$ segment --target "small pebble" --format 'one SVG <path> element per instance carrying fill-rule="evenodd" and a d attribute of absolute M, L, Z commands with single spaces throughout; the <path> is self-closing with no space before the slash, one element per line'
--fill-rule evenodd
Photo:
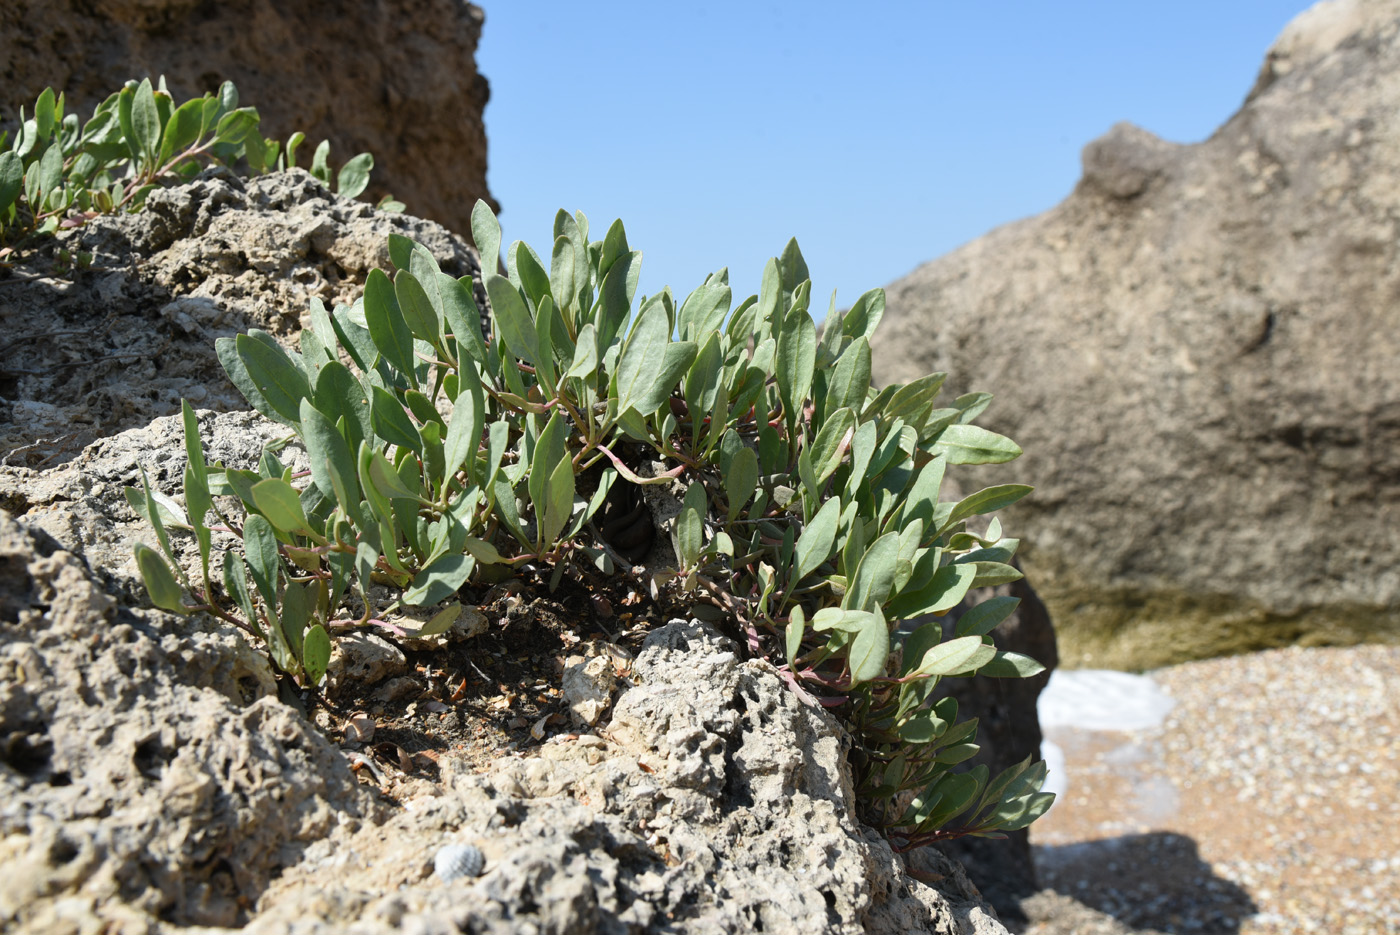
<path fill-rule="evenodd" d="M 448 844 L 439 849 L 434 859 L 434 872 L 446 883 L 462 877 L 473 877 L 479 875 L 484 865 L 484 858 L 481 851 L 472 844 Z"/>

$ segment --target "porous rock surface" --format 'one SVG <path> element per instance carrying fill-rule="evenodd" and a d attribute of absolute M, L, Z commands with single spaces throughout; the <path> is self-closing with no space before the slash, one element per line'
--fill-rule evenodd
<path fill-rule="evenodd" d="M 1193 145 L 1172 144 L 1124 123 L 1084 149 L 1084 177 L 1067 200 L 1045 214 L 1003 227 L 913 272 L 889 288 L 889 310 L 873 342 L 877 377 L 887 383 L 945 370 L 954 393 L 983 388 L 998 395 L 983 421 L 1021 443 L 1025 456 L 988 476 L 1035 484 L 1036 492 L 1009 512 L 1008 527 L 1024 538 L 1025 565 L 1056 621 L 1065 663 L 1141 668 L 1267 646 L 1400 639 L 1400 331 L 1395 327 L 1400 258 L 1394 223 L 1400 198 L 1400 1 L 1328 0 L 1302 14 L 1277 40 L 1247 101 L 1209 140 Z"/>
<path fill-rule="evenodd" d="M 382 212 L 365 203 L 335 196 L 302 169 L 248 179 L 217 170 L 194 183 L 153 193 L 138 214 L 101 217 L 49 244 L 35 263 L 9 278 L 0 270 L 0 465 L 41 466 L 69 459 L 94 440 L 177 411 L 183 397 L 200 409 L 246 409 L 246 402 L 227 379 L 215 355 L 214 339 L 258 327 L 294 344 L 313 297 L 330 306 L 358 297 L 370 269 L 391 269 L 386 238 L 394 231 L 427 246 L 447 273 L 481 280 L 475 250 L 440 225 L 404 214 Z M 94 268 L 71 276 L 21 277 L 47 271 L 51 253 L 59 247 L 94 254 Z"/>
<path fill-rule="evenodd" d="M 18 933 L 91 932 L 448 933 L 682 932 L 997 933 L 1005 931 L 958 865 L 930 851 L 915 878 L 878 834 L 856 821 L 843 731 L 823 710 L 804 707 L 767 663 L 741 660 L 734 644 L 704 625 L 677 621 L 650 635 L 593 733 L 562 734 L 526 756 L 499 758 L 480 773 L 444 755 L 439 783 L 398 804 L 365 790 L 342 752 L 278 695 L 267 661 L 235 629 L 203 618 L 184 620 L 148 607 L 130 555 L 133 542 L 155 540 L 122 494 L 145 471 L 155 488 L 178 498 L 184 462 L 181 420 L 147 408 L 97 427 L 98 441 L 49 465 L 0 464 L 0 928 Z M 174 281 L 123 277 L 111 314 L 134 316 L 133 333 L 161 306 L 126 295 L 125 289 L 193 293 L 254 322 L 260 302 L 276 312 L 284 260 L 274 251 L 250 253 L 257 240 L 221 233 L 222 205 L 290 219 L 279 230 L 318 223 L 303 198 L 329 213 L 361 210 L 330 198 L 304 176 L 245 183 L 213 178 L 163 196 L 144 225 L 134 269 Z M 252 467 L 262 446 L 286 432 L 251 412 L 200 410 L 198 416 L 207 456 L 233 467 Z M 432 873 L 434 855 L 448 844 L 475 844 L 487 858 L 482 874 L 444 883 Z M 50 323 L 67 295 L 55 279 L 49 292 L 25 293 L 27 313 Z M 173 537 L 186 569 L 196 561 L 189 537 Z M 210 270 L 214 281 L 177 279 L 188 266 Z M 266 197 L 264 185 L 292 186 L 285 202 Z M 280 455 L 295 469 L 305 467 L 303 454 L 289 446 Z M 330 290 L 344 299 L 354 291 L 347 274 Z M 205 356 L 207 380 L 221 379 L 211 356 Z M 192 365 L 180 386 L 194 386 L 200 370 Z"/>
<path fill-rule="evenodd" d="M 0 512 L 0 819 L 0 916 L 12 931 L 180 931 L 194 925 L 257 932 L 747 932 L 1004 932 L 956 863 L 940 861 L 938 890 L 911 878 L 881 837 L 855 822 L 844 735 L 826 713 L 804 707 L 766 663 L 740 661 L 734 644 L 702 624 L 676 621 L 649 636 L 607 722 L 594 734 L 561 736 L 530 758 L 504 759 L 481 775 L 447 761 L 443 784 L 393 812 L 361 789 L 341 754 L 295 711 L 277 701 L 266 662 L 235 631 L 134 607 L 130 566 L 106 569 L 106 587 L 83 561 L 108 556 L 141 530 L 109 475 L 121 458 L 174 468 L 177 418 L 116 437 L 65 467 L 21 519 Z M 444 884 L 430 873 L 434 854 L 446 843 L 475 843 L 488 858 L 483 876 Z M 245 412 L 205 416 L 217 449 L 237 463 L 260 441 Z M 81 555 L 32 524 L 71 510 L 87 519 L 52 524 Z"/>
<path fill-rule="evenodd" d="M 474 201 L 489 197 L 486 181 L 487 149 L 483 119 L 490 85 L 477 71 L 474 58 L 485 18 L 479 6 L 460 0 L 395 0 L 391 2 L 324 4 L 266 0 L 9 0 L 0 6 L 0 112 L 13 119 L 22 104 L 28 112 L 45 86 L 66 93 L 70 111 L 86 120 L 95 106 L 129 79 L 164 76 L 177 101 L 217 90 L 224 80 L 233 80 L 244 104 L 260 111 L 263 135 L 284 142 L 297 129 L 308 135 L 298 155 L 300 165 L 309 165 L 315 145 L 330 140 L 334 168 L 361 151 L 371 152 L 376 162 L 366 197 L 375 202 L 391 192 L 417 214 L 466 232 Z"/>

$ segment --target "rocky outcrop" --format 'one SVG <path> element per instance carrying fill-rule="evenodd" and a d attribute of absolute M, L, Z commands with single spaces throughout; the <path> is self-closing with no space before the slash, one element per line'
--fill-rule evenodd
<path fill-rule="evenodd" d="M 107 449 L 60 470 L 77 485 L 36 486 L 54 497 L 18 521 L 0 512 L 0 811 L 1 917 L 12 932 L 50 932 L 62 924 L 87 930 L 165 920 L 161 931 L 343 932 L 637 932 L 1005 933 L 958 865 L 931 853 L 924 858 L 938 889 L 913 879 L 883 838 L 856 822 L 845 735 L 825 712 L 803 706 L 766 662 L 741 662 L 735 645 L 703 624 L 678 621 L 649 634 L 606 723 L 594 734 L 560 734 L 528 758 L 506 757 L 481 773 L 446 757 L 441 784 L 401 809 L 388 809 L 358 784 L 342 754 L 293 708 L 278 702 L 266 660 L 234 630 L 131 606 L 131 567 L 109 567 L 106 588 L 79 557 L 30 522 L 49 513 L 73 511 L 106 521 L 55 525 L 60 532 L 80 524 L 88 536 L 64 536 L 88 559 L 106 555 L 141 532 L 110 481 L 115 470 L 179 461 L 176 419 L 107 441 Z M 215 447 L 238 465 L 257 446 L 259 430 L 243 412 L 207 417 Z M 448 884 L 430 873 L 435 853 L 452 842 L 473 844 L 485 857 L 484 872 Z"/>
<path fill-rule="evenodd" d="M 390 191 L 416 214 L 468 232 L 471 207 L 479 197 L 490 201 L 486 181 L 487 153 L 483 115 L 490 88 L 474 63 L 484 17 L 480 8 L 463 0 L 397 0 L 381 3 L 314 4 L 248 0 L 212 3 L 183 0 L 12 0 L 0 8 L 0 110 L 11 119 L 22 104 L 28 110 L 45 86 L 62 92 L 82 116 L 128 79 L 163 76 L 178 100 L 216 90 L 225 79 L 236 83 L 244 104 L 258 108 L 265 136 L 285 141 L 296 129 L 306 133 L 310 144 L 299 153 L 305 165 L 319 139 L 330 139 L 336 166 L 363 150 L 374 154 L 375 168 L 366 197 L 374 202 Z"/>
<path fill-rule="evenodd" d="M 368 267 L 387 263 L 380 245 L 391 228 L 421 239 L 457 275 L 475 272 L 474 254 L 439 227 L 333 198 L 302 173 L 250 182 L 214 177 L 154 197 L 149 211 L 64 236 L 97 252 L 100 272 L 14 282 L 0 298 L 5 324 L 47 335 L 22 345 L 26 371 L 74 346 L 63 341 L 98 309 L 104 334 L 154 332 L 157 346 L 118 391 L 139 401 L 124 415 L 94 425 L 95 443 L 0 464 L 0 875 L 0 928 L 18 933 L 73 931 L 303 933 L 732 932 L 1002 935 L 1005 931 L 959 865 L 930 850 L 914 873 L 877 833 L 857 821 L 844 732 L 823 709 L 805 707 L 768 663 L 743 660 L 735 644 L 705 625 L 677 620 L 647 635 L 587 734 L 545 716 L 527 734 L 535 740 L 471 759 L 449 742 L 436 743 L 421 772 L 412 754 L 374 735 L 375 719 L 347 711 L 341 738 L 326 708 L 307 715 L 240 631 L 207 618 L 181 619 L 149 608 L 138 580 L 130 547 L 153 536 L 123 496 L 144 470 L 155 488 L 178 498 L 185 461 L 180 417 L 157 416 L 155 400 L 210 383 L 208 397 L 230 406 L 208 346 L 220 331 L 260 324 L 290 339 L 309 297 L 350 299 Z M 416 738 L 436 736 L 450 720 L 467 738 L 492 726 L 447 689 L 421 700 L 402 650 L 391 672 L 343 664 L 337 671 L 336 697 L 352 696 L 356 678 L 408 682 L 408 694 L 378 692 Z M 200 409 L 198 416 L 207 456 L 232 468 L 252 468 L 264 444 L 286 433 L 252 412 Z M 33 421 L 34 403 L 77 414 L 88 398 L 59 379 L 19 372 L 5 384 L 13 432 L 37 445 L 55 423 Z M 369 781 L 382 769 L 369 754 L 385 746 L 401 766 L 398 786 Z M 128 378 L 115 367 L 86 373 L 87 393 Z M 470 668 L 498 677 L 503 657 L 467 650 Z M 176 533 L 174 550 L 191 571 L 193 540 Z M 307 464 L 291 444 L 280 455 L 294 472 Z M 543 691 L 533 677 L 520 692 Z"/>
<path fill-rule="evenodd" d="M 357 298 L 371 268 L 388 268 L 387 237 L 392 232 L 408 236 L 431 250 L 446 273 L 474 276 L 483 310 L 486 306 L 476 254 L 466 242 L 439 225 L 404 214 L 382 212 L 365 203 L 333 195 L 303 169 L 246 180 L 217 169 L 195 183 L 153 193 L 139 214 L 103 217 L 40 248 L 49 252 L 59 246 L 95 255 L 93 269 L 71 275 L 0 278 L 0 465 L 33 466 L 60 464 L 97 439 L 178 411 L 182 397 L 200 409 L 245 409 L 245 402 L 223 373 L 214 352 L 214 339 L 256 327 L 294 343 L 314 297 L 330 306 Z M 48 269 L 48 257 L 29 257 L 29 271 Z"/>
<path fill-rule="evenodd" d="M 919 269 L 889 288 L 889 310 L 874 343 L 877 377 L 888 383 L 943 369 L 954 393 L 981 388 L 997 393 L 986 424 L 1015 438 L 1027 453 L 999 473 L 1038 487 L 1007 519 L 1023 538 L 1026 567 L 1056 621 L 1063 658 L 1068 665 L 1143 667 L 1273 645 L 1400 639 L 1400 335 L 1395 325 L 1400 286 L 1400 244 L 1393 222 L 1400 205 L 1400 4 L 1392 0 L 1330 0 L 1305 13 L 1278 39 L 1245 106 L 1207 141 L 1192 146 L 1167 143 L 1136 127 L 1120 125 L 1084 149 L 1084 177 L 1067 201 L 1043 215 L 1009 225 Z"/>

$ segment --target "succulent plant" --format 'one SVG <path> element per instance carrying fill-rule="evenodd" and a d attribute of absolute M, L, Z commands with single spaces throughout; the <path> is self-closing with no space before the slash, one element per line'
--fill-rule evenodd
<path fill-rule="evenodd" d="M 294 132 L 285 146 L 261 136 L 258 110 L 241 106 L 234 83 L 225 81 L 217 94 L 207 94 L 176 106 L 162 79 L 154 87 L 149 79 L 129 82 L 102 102 L 82 125 L 75 113 L 65 113 L 65 97 L 49 88 L 40 94 L 28 118 L 22 107 L 13 141 L 0 133 L 0 150 L 9 142 L 9 149 L 0 153 L 0 235 L 50 233 L 62 227 L 76 227 L 95 214 L 140 210 L 150 192 L 167 182 L 188 180 L 207 166 L 244 164 L 255 174 L 296 165 L 296 151 L 306 135 Z M 337 173 L 334 186 L 339 193 L 354 198 L 365 190 L 374 163 L 371 154 L 363 153 L 350 159 Z M 330 187 L 329 143 L 323 141 L 315 152 L 310 171 Z M 381 207 L 401 210 L 403 205 L 386 198 Z"/>
<path fill-rule="evenodd" d="M 439 608 L 422 633 L 445 630 L 459 614 L 459 590 L 525 564 L 548 569 L 552 586 L 588 563 L 609 572 L 640 557 L 623 531 L 646 516 L 628 485 L 666 485 L 681 503 L 669 533 L 672 561 L 649 571 L 655 598 L 726 619 L 754 655 L 771 659 L 802 699 L 837 711 L 852 732 L 865 811 L 902 848 L 962 834 L 993 834 L 1026 826 L 1048 807 L 1043 764 L 1024 763 L 989 781 L 986 769 L 953 769 L 976 753 L 976 721 L 957 722 L 956 700 L 933 700 L 939 679 L 977 674 L 1014 677 L 1042 671 L 1032 659 L 995 649 L 990 633 L 1016 606 L 1010 598 L 987 600 L 962 616 L 949 639 L 939 618 L 976 588 L 1019 578 L 1009 561 L 1017 546 L 994 519 L 978 533 L 967 524 L 1029 493 L 1025 485 L 993 485 L 954 502 L 938 499 L 947 466 L 1008 461 L 1021 452 L 1011 440 L 973 424 L 992 397 L 976 392 L 937 406 L 943 374 L 874 390 L 869 340 L 885 310 L 882 290 L 867 291 L 845 313 L 829 310 L 820 334 L 809 311 L 811 280 L 795 240 L 765 266 L 760 293 L 734 304 L 726 270 L 717 271 L 678 304 L 670 290 L 636 300 L 641 253 L 630 248 L 621 221 L 592 241 L 586 216 L 560 211 L 548 263 L 521 241 L 508 249 L 508 276 L 485 271 L 491 326 L 483 331 L 470 279 L 446 276 L 426 248 L 391 234 L 388 250 L 396 271 L 370 273 L 361 300 L 329 311 L 314 300 L 298 354 L 259 330 L 217 342 L 218 355 L 231 379 L 260 413 L 285 426 L 310 456 L 309 476 L 299 478 L 269 449 L 255 472 L 205 463 L 194 414 L 186 405 L 185 509 L 143 487 L 130 500 L 154 525 L 163 553 L 139 545 L 136 556 L 154 604 L 175 612 L 207 611 L 234 622 L 264 642 L 275 664 L 309 688 L 321 680 L 335 632 L 378 623 L 398 605 Z M 163 530 L 174 520 L 198 539 L 202 579 L 185 581 Z M 472 231 L 483 256 L 498 256 L 501 228 L 485 203 L 476 204 Z M 221 597 L 211 579 L 211 514 L 243 544 L 223 554 Z M 380 607 L 370 583 L 389 585 L 395 604 Z"/>

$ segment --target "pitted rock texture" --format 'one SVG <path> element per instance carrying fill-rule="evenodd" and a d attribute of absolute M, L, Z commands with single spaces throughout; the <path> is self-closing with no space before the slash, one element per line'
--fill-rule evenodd
<path fill-rule="evenodd" d="M 917 879 L 881 837 L 855 820 L 845 735 L 827 713 L 804 707 L 767 663 L 740 660 L 736 645 L 701 623 L 674 622 L 650 635 L 594 733 L 560 735 L 529 756 L 501 759 L 481 774 L 447 757 L 439 785 L 391 810 L 362 792 L 343 755 L 277 697 L 266 661 L 235 630 L 147 610 L 129 557 L 132 541 L 151 538 L 120 493 L 145 468 L 156 488 L 177 496 L 184 455 L 178 417 L 109 438 L 49 472 L 0 467 L 0 492 L 27 507 L 19 519 L 0 514 L 0 867 L 8 881 L 0 923 L 18 933 L 97 930 L 163 932 L 343 933 L 687 932 L 1000 933 L 1005 931 L 958 865 L 931 851 L 921 857 Z M 208 454 L 232 466 L 251 464 L 262 444 L 283 431 L 250 412 L 198 414 Z M 487 858 L 483 873 L 444 884 L 433 872 L 433 857 L 447 844 L 474 844 Z M 195 560 L 185 536 L 174 541 L 188 569 Z"/>
<path fill-rule="evenodd" d="M 399 0 L 335 5 L 246 0 L 205 3 L 189 0 L 9 0 L 0 7 L 0 110 L 11 119 L 47 86 L 66 93 L 69 109 L 85 120 L 95 106 L 129 79 L 164 77 L 178 101 L 216 90 L 225 79 L 235 82 L 243 104 L 259 110 L 264 135 L 284 142 L 297 129 L 308 135 L 298 157 L 305 166 L 320 139 L 331 141 L 331 165 L 338 166 L 360 151 L 371 151 L 376 163 L 366 195 L 374 203 L 390 191 L 416 214 L 468 232 L 471 207 L 479 197 L 487 199 L 487 148 L 482 114 L 489 97 L 489 82 L 477 72 L 474 59 L 484 18 L 480 7 L 462 0 Z"/>
<path fill-rule="evenodd" d="M 305 171 L 295 170 L 247 180 L 219 170 L 191 184 L 153 193 L 139 214 L 99 218 L 43 247 L 48 254 L 58 247 L 94 253 L 95 269 L 68 276 L 42 276 L 24 282 L 0 272 L 0 464 L 37 467 L 63 462 L 97 439 L 177 411 L 183 397 L 197 407 L 220 410 L 249 408 L 223 372 L 214 352 L 214 339 L 258 327 L 293 343 L 315 297 L 328 306 L 357 298 L 370 269 L 391 269 L 386 240 L 393 231 L 427 246 L 450 275 L 474 277 L 480 307 L 486 308 L 476 255 L 466 242 L 437 224 L 335 196 Z M 18 272 L 32 276 L 49 268 L 48 257 L 40 255 Z"/>
<path fill-rule="evenodd" d="M 170 616 L 124 608 L 101 588 L 78 558 L 0 511 L 0 562 L 5 611 L 0 620 L 0 874 L 0 917 L 9 931 L 71 931 L 59 919 L 79 906 L 111 906 L 120 912 L 204 925 L 235 925 L 272 875 L 297 861 L 300 851 L 341 825 L 354 826 L 376 808 L 357 786 L 340 754 L 295 712 L 265 693 L 272 683 L 266 662 L 234 634 L 187 625 Z"/>
<path fill-rule="evenodd" d="M 1004 932 L 957 865 L 931 853 L 932 874 L 944 874 L 938 890 L 912 879 L 883 840 L 851 820 L 851 787 L 840 731 L 824 713 L 803 707 L 767 664 L 739 660 L 735 645 L 702 623 L 675 621 L 649 635 L 636 661 L 634 683 L 620 694 L 609 722 L 595 734 L 565 735 L 542 747 L 538 757 L 502 761 L 486 773 L 452 772 L 442 794 L 415 799 L 386 825 L 329 841 L 270 887 L 249 933 L 381 932 L 396 924 L 406 931 L 454 933 L 578 932 L 989 933 Z M 436 850 L 449 843 L 474 844 L 487 856 L 483 876 L 443 885 L 431 874 Z M 302 908 L 315 904 L 314 920 Z"/>
<path fill-rule="evenodd" d="M 877 379 L 889 383 L 947 370 L 952 394 L 983 388 L 997 395 L 983 422 L 1021 443 L 1026 454 L 1003 469 L 980 471 L 978 480 L 1030 482 L 1037 491 L 1008 512 L 1007 527 L 1023 538 L 1025 567 L 1055 619 L 1065 664 L 1139 668 L 1275 645 L 1400 639 L 1400 332 L 1395 326 L 1400 264 L 1394 221 L 1400 197 L 1400 1 L 1328 0 L 1299 17 L 1278 39 L 1245 106 L 1207 141 L 1194 145 L 1171 144 L 1124 124 L 1085 148 L 1083 180 L 1068 199 L 1048 213 L 1004 227 L 920 268 L 889 288 L 889 309 L 874 344 Z"/>

